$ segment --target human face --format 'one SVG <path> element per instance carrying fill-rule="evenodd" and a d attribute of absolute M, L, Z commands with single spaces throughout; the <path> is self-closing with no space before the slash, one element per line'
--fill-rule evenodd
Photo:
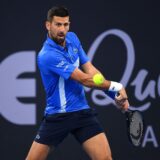
<path fill-rule="evenodd" d="M 69 20 L 69 16 L 65 17 L 62 17 L 54 16 L 51 22 L 47 21 L 46 23 L 46 27 L 48 31 L 49 37 L 56 41 L 56 43 L 58 43 L 60 45 L 64 46 L 65 44 L 65 39 L 66 35 L 69 30 L 70 23 Z"/>

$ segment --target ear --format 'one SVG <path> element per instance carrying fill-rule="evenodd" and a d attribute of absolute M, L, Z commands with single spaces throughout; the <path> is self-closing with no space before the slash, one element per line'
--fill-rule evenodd
<path fill-rule="evenodd" d="M 48 21 L 46 21 L 45 25 L 47 30 L 50 31 L 50 27 L 51 23 Z"/>

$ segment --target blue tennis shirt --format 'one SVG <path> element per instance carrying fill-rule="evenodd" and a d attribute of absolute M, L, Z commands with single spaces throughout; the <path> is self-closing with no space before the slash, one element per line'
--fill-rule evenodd
<path fill-rule="evenodd" d="M 71 32 L 68 32 L 66 36 L 66 46 L 64 47 L 61 46 L 56 43 L 51 39 L 48 36 L 42 48 L 37 57 L 38 66 L 39 68 L 42 79 L 46 94 L 46 103 L 45 114 L 53 114 L 58 113 L 71 112 L 89 108 L 87 101 L 86 101 L 84 89 L 82 85 L 78 82 L 74 80 L 70 79 L 70 76 L 74 70 L 89 61 L 89 60 L 84 51 L 78 38 L 75 33 Z"/>

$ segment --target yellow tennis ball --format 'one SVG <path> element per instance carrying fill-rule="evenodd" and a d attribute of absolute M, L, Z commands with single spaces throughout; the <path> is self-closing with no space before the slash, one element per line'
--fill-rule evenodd
<path fill-rule="evenodd" d="M 104 82 L 104 78 L 102 74 L 98 73 L 93 76 L 93 81 L 96 85 L 100 85 Z"/>

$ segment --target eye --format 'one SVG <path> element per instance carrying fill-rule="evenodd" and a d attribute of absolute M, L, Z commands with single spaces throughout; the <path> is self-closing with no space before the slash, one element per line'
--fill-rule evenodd
<path fill-rule="evenodd" d="M 62 24 L 60 23 L 56 23 L 57 28 L 58 27 L 62 26 Z"/>
<path fill-rule="evenodd" d="M 64 25 L 65 27 L 69 26 L 69 23 L 64 23 Z"/>

